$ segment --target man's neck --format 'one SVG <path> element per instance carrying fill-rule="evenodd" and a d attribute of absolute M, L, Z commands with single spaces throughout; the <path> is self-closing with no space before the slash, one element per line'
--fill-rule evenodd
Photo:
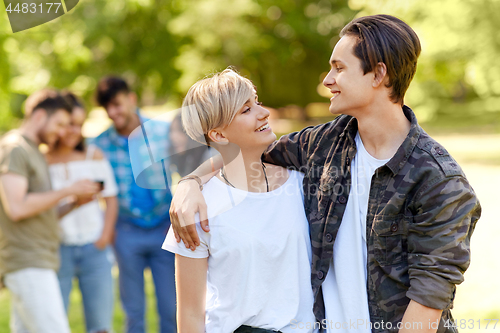
<path fill-rule="evenodd" d="M 376 105 L 367 112 L 357 117 L 359 133 L 365 148 L 369 154 L 378 159 L 385 159 L 392 158 L 406 138 L 410 130 L 411 124 L 404 114 L 401 105 L 392 103 L 381 103 L 380 105 Z"/>

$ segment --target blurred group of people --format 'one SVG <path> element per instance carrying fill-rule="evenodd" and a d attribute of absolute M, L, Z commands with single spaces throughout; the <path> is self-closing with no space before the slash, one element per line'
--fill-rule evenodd
<path fill-rule="evenodd" d="M 138 186 L 132 169 L 129 151 L 129 135 L 147 121 L 137 106 L 137 97 L 124 80 L 118 77 L 105 77 L 99 82 L 96 94 L 97 103 L 105 109 L 113 124 L 95 139 L 85 140 L 81 132 L 86 118 L 86 110 L 81 100 L 71 92 L 46 89 L 34 93 L 25 101 L 25 118 L 20 128 L 10 131 L 0 138 L 0 279 L 11 293 L 11 332 L 70 332 L 67 315 L 73 281 L 76 277 L 81 292 L 87 331 L 95 333 L 111 332 L 114 305 L 112 268 L 116 259 L 119 270 L 119 286 L 122 305 L 126 315 L 127 332 L 145 332 L 145 299 L 144 286 L 144 270 L 150 267 L 155 287 L 160 332 L 176 332 L 176 300 L 174 278 L 174 254 L 160 249 L 170 224 L 169 211 L 171 196 L 170 181 L 162 188 L 145 188 Z M 179 114 L 171 123 L 151 122 L 160 140 L 166 141 L 169 178 L 179 178 L 194 170 L 206 156 L 207 147 L 195 147 L 192 140 L 183 132 Z M 39 149 L 40 144 L 45 144 L 47 148 L 43 154 Z"/>

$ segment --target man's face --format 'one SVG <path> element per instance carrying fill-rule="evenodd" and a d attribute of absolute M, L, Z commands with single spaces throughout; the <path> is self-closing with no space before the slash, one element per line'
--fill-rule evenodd
<path fill-rule="evenodd" d="M 69 126 L 71 117 L 69 113 L 65 110 L 61 109 L 54 113 L 50 116 L 45 115 L 45 121 L 40 130 L 38 135 L 40 142 L 52 146 L 60 138 L 64 137 Z M 46 112 L 44 111 L 37 111 L 40 112 Z"/>
<path fill-rule="evenodd" d="M 374 91 L 373 86 L 374 72 L 363 74 L 361 62 L 353 53 L 353 48 L 357 38 L 350 36 L 343 36 L 336 45 L 331 56 L 330 61 L 331 69 L 323 81 L 323 84 L 332 92 L 333 96 L 330 100 L 331 102 L 329 110 L 332 114 L 345 114 L 354 116 L 359 115 L 359 111 L 372 104 Z"/>
<path fill-rule="evenodd" d="M 134 113 L 136 106 L 135 99 L 135 95 L 131 93 L 120 92 L 107 104 L 105 108 L 107 112 L 109 118 L 114 122 L 115 128 L 119 131 L 125 129 L 129 124 L 133 118 Z"/>

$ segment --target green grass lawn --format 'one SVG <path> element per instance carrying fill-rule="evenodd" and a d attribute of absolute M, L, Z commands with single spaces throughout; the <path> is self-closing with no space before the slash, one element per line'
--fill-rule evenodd
<path fill-rule="evenodd" d="M 69 320 L 72 333 L 86 333 L 83 314 L 83 308 L 81 300 L 81 295 L 76 283 L 70 296 Z M 156 299 L 154 295 L 154 286 L 150 272 L 148 269 L 145 273 L 146 307 L 147 332 L 158 332 L 158 318 L 156 310 Z M 113 323 L 113 328 L 115 333 L 124 333 L 125 317 L 119 298 L 117 274 L 117 269 L 114 273 L 115 281 L 114 289 L 115 293 L 115 305 Z M 0 291 L 0 333 L 9 333 L 10 300 L 8 291 L 4 289 Z"/>

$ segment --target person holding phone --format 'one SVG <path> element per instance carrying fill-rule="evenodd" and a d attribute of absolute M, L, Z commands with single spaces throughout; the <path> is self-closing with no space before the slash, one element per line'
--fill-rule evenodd
<path fill-rule="evenodd" d="M 60 249 L 61 265 L 58 275 L 65 308 L 68 309 L 70 292 L 72 288 L 72 281 L 75 276 L 78 280 L 83 302 L 87 332 L 111 332 L 112 328 L 113 300 L 113 294 L 111 270 L 113 263 L 113 257 L 110 245 L 113 239 L 118 207 L 116 196 L 118 190 L 111 166 L 97 147 L 92 145 L 85 147 L 82 135 L 82 128 L 86 115 L 83 105 L 74 94 L 68 92 L 63 95 L 72 106 L 70 127 L 66 134 L 51 146 L 46 156 L 48 162 L 52 185 L 55 190 L 81 179 L 91 179 L 101 187 L 100 197 L 105 201 L 106 208 L 103 214 L 97 199 L 93 200 L 66 214 L 60 221 L 63 235 Z"/>
<path fill-rule="evenodd" d="M 64 137 L 70 121 L 71 107 L 58 91 L 51 89 L 43 89 L 30 95 L 24 104 L 25 115 L 23 123 L 20 128 L 10 131 L 0 138 L 0 290 L 3 283 L 9 291 L 11 302 L 10 333 L 31 332 L 48 332 L 69 333 L 70 330 L 56 273 L 59 266 L 59 256 L 58 252 L 60 240 L 58 219 L 56 207 L 62 199 L 71 198 L 67 203 L 59 207 L 59 213 L 68 212 L 89 200 L 99 189 L 95 183 L 87 179 L 81 179 L 56 190 L 51 187 L 48 168 L 45 158 L 38 148 L 40 144 L 52 145 L 60 137 Z"/>

